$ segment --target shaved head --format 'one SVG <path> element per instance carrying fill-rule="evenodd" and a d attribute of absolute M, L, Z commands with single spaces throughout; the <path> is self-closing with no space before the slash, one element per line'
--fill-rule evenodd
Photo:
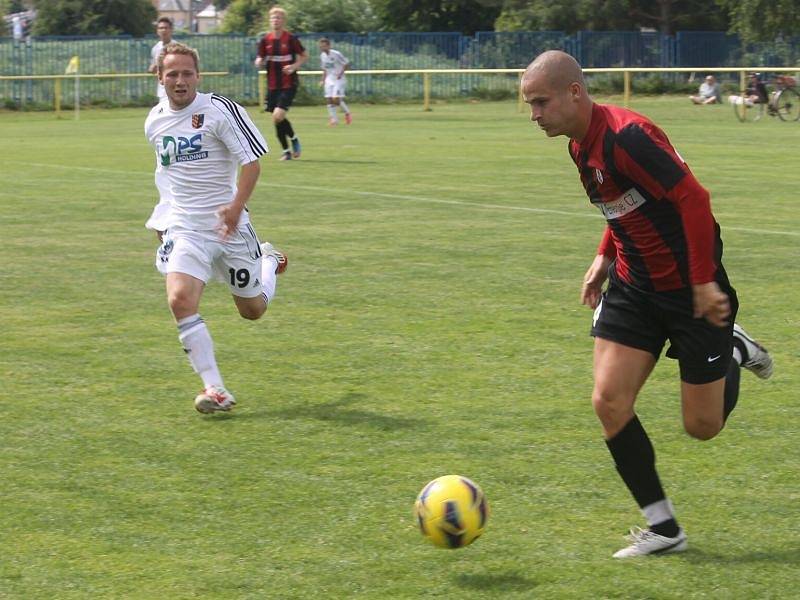
<path fill-rule="evenodd" d="M 589 128 L 594 103 L 588 95 L 581 67 L 575 59 L 565 52 L 552 50 L 544 52 L 535 58 L 526 69 L 521 80 L 521 91 L 523 99 L 531 108 L 531 119 L 550 137 L 563 135 L 580 140 Z"/>
<path fill-rule="evenodd" d="M 585 90 L 586 86 L 580 64 L 570 55 L 562 51 L 552 50 L 543 53 L 536 57 L 528 66 L 523 76 L 523 82 L 535 76 L 541 75 L 553 90 L 564 89 L 574 82 L 579 83 Z"/>

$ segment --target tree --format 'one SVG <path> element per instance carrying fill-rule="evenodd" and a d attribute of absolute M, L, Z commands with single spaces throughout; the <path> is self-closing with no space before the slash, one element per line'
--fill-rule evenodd
<path fill-rule="evenodd" d="M 26 8 L 22 0 L 0 0 L 0 16 L 10 14 L 21 12 L 27 9 Z"/>
<path fill-rule="evenodd" d="M 377 15 L 382 25 L 381 28 L 391 31 L 409 31 L 432 32 L 442 31 L 459 32 L 470 35 L 477 31 L 489 31 L 493 29 L 495 19 L 500 15 L 503 0 L 374 0 Z"/>
<path fill-rule="evenodd" d="M 665 0 L 645 1 L 639 0 L 630 3 L 631 14 L 645 27 L 652 27 L 665 34 L 672 34 L 680 30 L 726 30 L 728 26 L 728 20 L 725 14 L 712 3 L 705 0 Z"/>
<path fill-rule="evenodd" d="M 796 35 L 800 28 L 800 0 L 717 0 L 717 2 L 730 17 L 731 24 L 730 29 L 732 33 L 736 33 L 746 42 L 769 41 L 782 37 L 786 38 Z"/>
<path fill-rule="evenodd" d="M 662 33 L 671 34 L 678 30 L 725 30 L 728 26 L 727 17 L 714 4 L 701 0 L 505 0 L 502 13 L 495 24 L 495 30 L 559 30 L 571 33 L 581 30 L 637 30 L 641 28 L 652 28 Z"/>
<path fill-rule="evenodd" d="M 289 12 L 289 28 L 294 31 L 317 32 L 365 32 L 380 29 L 380 21 L 374 9 L 372 0 L 328 0 L 324 2 L 317 0 L 288 0 L 280 4 Z"/>
<path fill-rule="evenodd" d="M 220 33 L 239 33 L 251 35 L 255 35 L 267 29 L 267 14 L 270 4 L 266 4 L 261 0 L 234 0 L 230 5 L 226 13 L 223 21 L 219 29 Z"/>
<path fill-rule="evenodd" d="M 323 2 L 316 0 L 286 0 L 279 2 L 265 2 L 258 0 L 234 0 L 231 4 L 221 28 L 221 32 L 230 33 L 241 32 L 253 35 L 268 29 L 268 11 L 271 6 L 278 4 L 288 12 L 288 30 L 300 32 L 363 32 L 377 29 L 380 24 L 372 5 L 373 0 L 327 0 Z"/>
<path fill-rule="evenodd" d="M 150 0 L 36 0 L 35 4 L 37 13 L 33 28 L 33 35 L 109 35 L 128 34 L 139 37 L 152 31 L 152 24 L 156 17 L 156 11 Z"/>

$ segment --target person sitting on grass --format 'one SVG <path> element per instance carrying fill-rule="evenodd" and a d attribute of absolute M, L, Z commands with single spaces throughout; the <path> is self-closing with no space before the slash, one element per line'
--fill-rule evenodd
<path fill-rule="evenodd" d="M 708 75 L 699 87 L 698 94 L 690 97 L 690 99 L 694 104 L 703 105 L 722 103 L 722 99 L 720 86 L 713 75 Z"/>

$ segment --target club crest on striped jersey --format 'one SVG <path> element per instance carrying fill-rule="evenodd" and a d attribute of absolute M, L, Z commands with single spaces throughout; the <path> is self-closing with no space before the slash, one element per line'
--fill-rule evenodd
<path fill-rule="evenodd" d="M 202 127 L 204 123 L 204 114 L 193 114 L 191 118 L 191 124 L 194 129 L 198 129 Z"/>

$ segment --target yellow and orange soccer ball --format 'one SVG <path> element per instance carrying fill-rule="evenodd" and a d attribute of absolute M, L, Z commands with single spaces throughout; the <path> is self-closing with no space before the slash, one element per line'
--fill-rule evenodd
<path fill-rule="evenodd" d="M 423 536 L 438 547 L 452 549 L 464 547 L 470 544 L 482 534 L 486 526 L 489 514 L 488 504 L 481 488 L 468 478 L 458 475 L 446 475 L 433 480 L 423 487 L 415 502 L 414 511 L 418 526 Z"/>

